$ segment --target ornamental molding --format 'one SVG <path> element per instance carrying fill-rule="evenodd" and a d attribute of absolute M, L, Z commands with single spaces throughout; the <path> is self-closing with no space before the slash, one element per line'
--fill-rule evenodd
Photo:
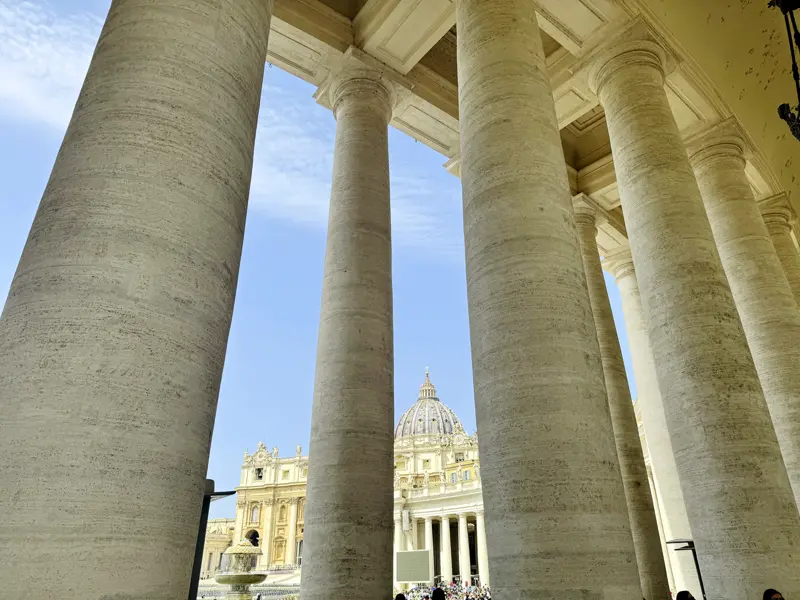
<path fill-rule="evenodd" d="M 245 450 L 243 464 L 245 466 L 265 466 L 271 463 L 274 457 L 269 451 L 263 442 L 259 442 L 256 451 L 251 455 Z"/>

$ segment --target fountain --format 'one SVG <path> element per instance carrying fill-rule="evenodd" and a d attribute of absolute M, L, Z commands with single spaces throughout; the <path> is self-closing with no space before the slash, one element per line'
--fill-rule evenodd
<path fill-rule="evenodd" d="M 229 585 L 230 589 L 226 595 L 226 600 L 253 600 L 249 590 L 251 585 L 263 582 L 268 575 L 261 573 L 252 573 L 251 571 L 255 563 L 254 559 L 262 554 L 261 548 L 254 546 L 248 539 L 244 539 L 237 544 L 227 549 L 224 554 L 230 556 L 230 567 L 228 572 L 217 574 L 214 579 L 219 583 Z"/>

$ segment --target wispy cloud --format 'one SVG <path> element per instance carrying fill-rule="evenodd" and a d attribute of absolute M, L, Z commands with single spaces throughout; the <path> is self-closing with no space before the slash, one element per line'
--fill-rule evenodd
<path fill-rule="evenodd" d="M 39 122 L 61 130 L 66 128 L 102 25 L 100 16 L 89 14 L 74 14 L 60 17 L 47 3 L 15 0 L 0 0 L 0 88 L 0 110 L 5 116 Z"/>
<path fill-rule="evenodd" d="M 66 128 L 102 26 L 102 16 L 95 14 L 59 14 L 52 3 L 45 0 L 0 0 L 0 119 L 26 120 L 60 133 Z M 277 78 L 267 75 L 259 121 L 251 196 L 251 207 L 270 218 L 286 220 L 307 227 L 322 228 L 326 227 L 333 157 L 334 120 L 327 111 L 314 105 L 310 95 L 298 97 L 298 91 L 271 82 Z M 392 156 L 392 212 L 394 241 L 398 246 L 422 250 L 444 260 L 461 255 L 460 224 L 453 217 L 453 202 L 458 203 L 458 182 L 447 175 L 428 177 L 420 173 L 419 162 L 406 156 Z"/>

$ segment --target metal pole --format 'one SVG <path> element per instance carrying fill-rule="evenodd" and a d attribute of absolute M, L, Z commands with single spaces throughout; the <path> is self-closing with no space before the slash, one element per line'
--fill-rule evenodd
<path fill-rule="evenodd" d="M 695 547 L 693 541 L 691 545 L 691 550 L 698 577 L 702 595 L 704 600 L 706 600 L 706 595 L 703 582 Z"/>
<path fill-rule="evenodd" d="M 203 496 L 201 514 L 197 538 L 192 572 L 189 591 L 188 600 L 196 600 L 198 591 L 200 575 L 202 567 L 204 544 L 210 506 L 211 501 L 214 490 L 214 480 L 206 479 L 205 492 Z"/>

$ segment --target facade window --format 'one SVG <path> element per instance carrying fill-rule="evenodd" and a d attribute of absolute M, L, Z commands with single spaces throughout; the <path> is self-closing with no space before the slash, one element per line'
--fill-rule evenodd
<path fill-rule="evenodd" d="M 422 464 L 422 468 L 426 470 L 429 470 L 430 468 L 430 460 L 428 459 L 423 459 Z"/>
<path fill-rule="evenodd" d="M 255 476 L 256 480 L 263 480 L 263 470 L 262 468 L 258 468 L 256 469 L 255 470 Z"/>
<path fill-rule="evenodd" d="M 455 456 L 455 462 L 463 462 L 465 459 L 464 454 L 462 453 L 456 453 Z"/>
<path fill-rule="evenodd" d="M 406 466 L 406 464 L 404 460 L 401 460 L 397 462 L 395 468 L 398 470 L 405 470 Z"/>
<path fill-rule="evenodd" d="M 308 469 L 306 466 L 304 469 L 303 467 L 302 475 L 303 477 L 307 477 L 308 473 Z"/>
<path fill-rule="evenodd" d="M 289 479 L 289 470 L 283 470 L 282 473 L 282 480 L 284 480 L 284 481 Z"/>
<path fill-rule="evenodd" d="M 452 483 L 456 483 L 457 479 L 457 474 L 454 472 L 450 474 L 450 482 Z"/>
<path fill-rule="evenodd" d="M 257 522 L 259 517 L 259 508 L 257 505 L 253 505 L 251 511 L 251 515 L 250 521 L 253 523 Z"/>
<path fill-rule="evenodd" d="M 464 481 L 465 480 L 470 480 L 470 472 L 469 470 L 465 470 L 463 474 Z"/>

